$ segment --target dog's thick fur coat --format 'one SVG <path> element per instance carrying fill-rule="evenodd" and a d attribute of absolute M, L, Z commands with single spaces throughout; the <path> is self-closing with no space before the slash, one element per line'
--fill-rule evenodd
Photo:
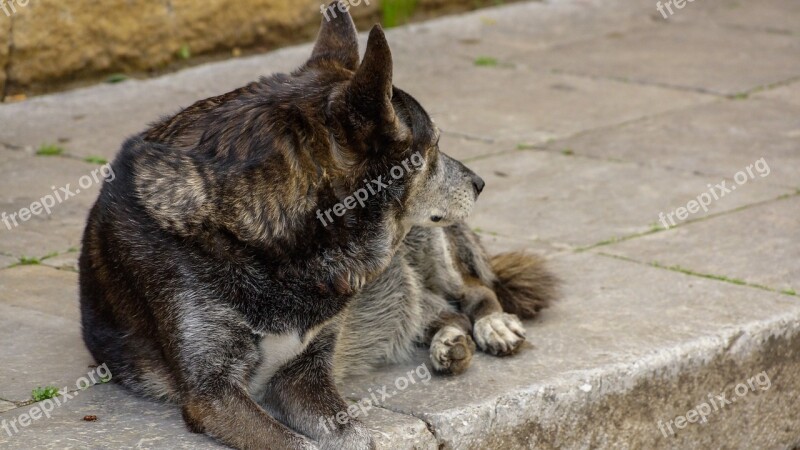
<path fill-rule="evenodd" d="M 554 282 L 537 259 L 519 254 L 488 258 L 473 233 L 463 224 L 483 186 L 481 178 L 438 150 L 438 131 L 422 107 L 409 95 L 392 85 L 392 57 L 381 27 L 372 29 L 363 61 L 359 62 L 355 27 L 347 13 L 323 26 L 309 62 L 291 74 L 277 74 L 218 97 L 202 100 L 127 141 L 112 165 L 117 179 L 105 184 L 87 222 L 80 261 L 80 292 L 84 341 L 98 363 L 106 363 L 115 380 L 135 393 L 179 402 L 187 425 L 238 449 L 307 448 L 313 438 L 325 449 L 360 449 L 374 446 L 368 430 L 357 419 L 325 431 L 319 419 L 348 409 L 336 388 L 334 375 L 404 358 L 416 343 L 430 343 L 433 366 L 441 372 L 460 372 L 467 367 L 476 346 L 497 355 L 514 353 L 525 336 L 517 315 L 533 317 L 551 298 Z M 315 212 L 330 209 L 368 180 L 384 177 L 414 154 L 422 161 L 357 207 L 332 216 L 331 223 L 322 223 Z"/>

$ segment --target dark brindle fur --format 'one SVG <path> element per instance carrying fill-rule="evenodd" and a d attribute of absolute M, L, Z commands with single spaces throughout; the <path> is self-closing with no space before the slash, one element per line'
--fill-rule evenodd
<path fill-rule="evenodd" d="M 470 336 L 473 321 L 479 347 L 496 354 L 511 354 L 524 339 L 518 319 L 501 308 L 530 317 L 547 303 L 553 281 L 536 260 L 516 254 L 489 260 L 470 230 L 463 225 L 484 182 L 463 165 L 438 151 L 438 131 L 421 106 L 408 94 L 392 86 L 392 56 L 380 26 L 371 31 L 364 61 L 359 62 L 355 28 L 347 13 L 324 25 L 309 62 L 291 74 L 277 74 L 221 96 L 200 101 L 127 141 L 112 165 L 118 178 L 105 185 L 87 220 L 80 263 L 82 321 L 85 342 L 97 361 L 106 363 L 117 381 L 135 393 L 179 402 L 187 425 L 236 448 L 305 448 L 313 438 L 325 449 L 372 448 L 370 433 L 356 420 L 326 434 L 319 419 L 347 409 L 334 384 L 334 360 L 339 372 L 402 358 L 413 343 L 429 340 L 434 367 L 446 373 L 466 369 L 475 347 Z M 370 180 L 386 175 L 417 151 L 424 161 L 419 170 L 405 171 L 401 178 L 325 226 L 314 213 L 327 210 Z M 387 319 L 406 314 L 414 317 L 405 324 Z M 374 341 L 397 343 L 391 349 Z"/>

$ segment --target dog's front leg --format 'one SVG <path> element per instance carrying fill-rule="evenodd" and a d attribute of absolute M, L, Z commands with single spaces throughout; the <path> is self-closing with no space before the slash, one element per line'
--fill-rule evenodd
<path fill-rule="evenodd" d="M 473 320 L 473 335 L 479 348 L 485 352 L 499 356 L 513 354 L 520 348 L 525 339 L 525 330 L 517 315 L 505 313 L 494 291 L 476 282 L 468 282 L 465 288 L 464 294 L 460 301 L 462 310 Z"/>
<path fill-rule="evenodd" d="M 308 440 L 292 431 L 265 412 L 241 387 L 218 380 L 213 394 L 207 391 L 201 394 L 194 392 L 188 394 L 183 406 L 183 418 L 193 432 L 203 432 L 234 448 L 243 450 L 286 449 L 314 449 L 313 445 Z"/>
<path fill-rule="evenodd" d="M 365 450 L 374 449 L 375 445 L 368 429 L 352 413 L 357 408 L 347 404 L 338 393 L 333 376 L 333 355 L 336 342 L 336 330 L 332 325 L 320 332 L 299 357 L 284 366 L 270 379 L 263 400 L 266 407 L 285 423 L 309 437 L 316 439 L 323 450 Z M 364 410 L 358 407 L 359 412 Z"/>

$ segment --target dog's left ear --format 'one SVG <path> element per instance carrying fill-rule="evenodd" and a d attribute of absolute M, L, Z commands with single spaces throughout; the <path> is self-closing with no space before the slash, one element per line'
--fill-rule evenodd
<path fill-rule="evenodd" d="M 391 52 L 384 33 L 380 25 L 375 25 L 370 33 L 364 58 L 352 79 L 346 93 L 349 105 L 361 116 L 372 122 L 379 120 L 379 126 L 394 122 L 394 110 L 392 106 L 392 80 L 393 64 Z"/>
<path fill-rule="evenodd" d="M 348 11 L 343 12 L 338 8 L 339 2 L 334 0 L 330 5 L 323 17 L 320 31 L 310 59 L 308 65 L 323 61 L 333 61 L 354 72 L 359 65 L 359 54 L 356 27 Z"/>

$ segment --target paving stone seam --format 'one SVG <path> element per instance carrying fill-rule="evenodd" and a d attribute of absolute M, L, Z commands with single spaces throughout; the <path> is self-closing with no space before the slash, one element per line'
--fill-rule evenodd
<path fill-rule="evenodd" d="M 715 95 L 708 95 L 707 100 L 689 105 L 676 107 L 653 113 L 644 115 L 614 123 L 587 128 L 546 140 L 517 143 L 523 145 L 528 145 L 534 148 L 541 145 L 547 145 L 556 142 L 575 138 L 586 134 L 613 130 L 625 126 L 635 124 L 638 122 L 650 119 L 655 119 L 678 112 L 697 107 L 711 105 L 729 100 L 727 98 Z M 483 138 L 494 143 L 507 142 L 503 137 L 485 136 Z M 534 72 L 545 73 L 533 69 L 521 68 L 517 70 L 524 70 L 530 72 Z M 578 79 L 583 76 L 577 75 Z M 605 80 L 608 81 L 617 81 L 615 80 Z M 573 75 L 565 73 L 565 75 Z"/>
<path fill-rule="evenodd" d="M 800 196 L 800 190 L 797 190 L 793 193 L 787 193 L 771 199 L 746 204 L 733 209 L 710 214 L 705 216 L 687 220 L 669 228 L 673 229 L 686 226 L 690 224 L 716 218 L 722 216 L 739 212 L 755 207 L 785 200 L 795 197 Z M 577 248 L 575 252 L 582 252 L 592 250 L 596 248 L 614 244 L 656 233 L 668 230 L 658 225 L 649 230 L 634 234 L 611 238 L 597 243 L 582 247 Z"/>
<path fill-rule="evenodd" d="M 645 162 L 621 158 L 606 157 L 584 154 L 569 149 L 569 155 L 564 154 L 564 150 L 558 150 L 536 144 L 528 148 L 519 149 L 518 151 L 540 151 L 555 155 L 561 154 L 565 156 L 605 162 L 634 165 L 644 169 L 651 168 L 660 169 L 677 174 L 706 177 L 719 177 L 730 181 L 731 175 L 720 172 L 710 172 L 699 170 L 690 170 L 680 167 L 654 162 Z M 789 190 L 796 190 L 800 189 L 800 184 L 795 186 L 769 180 L 765 180 L 758 183 L 774 187 Z M 462 160 L 468 162 L 478 159 L 483 159 L 504 154 L 511 153 L 511 151 L 506 151 L 472 157 L 472 158 Z M 551 144 L 559 142 L 561 139 L 552 141 Z"/>
<path fill-rule="evenodd" d="M 776 28 L 760 26 L 755 26 L 721 22 L 716 22 L 720 27 L 736 31 L 754 32 L 758 33 L 778 35 L 789 36 L 795 35 L 794 31 L 790 29 Z"/>
<path fill-rule="evenodd" d="M 580 253 L 589 251 L 593 251 L 598 248 L 612 245 L 656 233 L 668 231 L 659 225 L 649 230 L 637 233 L 610 238 L 596 243 L 583 246 L 575 246 L 552 239 L 546 238 L 529 239 L 525 237 L 513 236 L 482 228 L 475 232 L 485 236 L 495 236 L 504 238 L 517 240 L 527 243 L 542 243 L 560 250 L 551 256 L 556 256 L 565 253 Z M 777 197 L 747 204 L 730 210 L 724 211 L 693 219 L 689 219 L 669 228 L 670 230 L 691 224 L 715 218 L 771 203 L 781 201 L 800 196 L 800 190 L 795 191 L 797 192 L 784 194 Z"/>
<path fill-rule="evenodd" d="M 28 265 L 44 265 L 42 262 L 56 257 L 79 252 L 75 247 L 70 247 L 69 249 L 62 251 L 55 251 L 47 253 L 41 256 L 32 256 L 28 257 L 24 255 L 18 256 L 8 252 L 0 251 L 0 255 L 19 259 L 17 261 L 4 268 L 10 268 Z M 22 263 L 22 258 L 27 258 L 36 260 L 36 262 L 25 264 Z M 34 233 L 40 235 L 43 233 Z"/>
<path fill-rule="evenodd" d="M 382 410 L 386 411 L 406 417 L 418 420 L 424 424 L 426 428 L 426 432 L 430 434 L 437 442 L 440 447 L 443 443 L 435 433 L 433 425 L 422 418 L 418 417 L 413 414 L 410 414 L 406 412 L 398 411 L 392 409 L 387 406 L 389 405 L 382 405 L 378 406 L 373 406 L 374 409 Z M 351 401 L 356 402 L 362 400 L 358 398 L 347 397 L 345 398 Z M 376 429 L 372 429 L 379 432 L 382 430 Z"/>
<path fill-rule="evenodd" d="M 635 263 L 646 266 L 678 273 L 698 278 L 709 279 L 734 285 L 747 287 L 784 295 L 795 297 L 800 297 L 794 290 L 790 292 L 783 289 L 778 289 L 756 283 L 751 283 L 744 280 L 737 279 L 723 275 L 709 273 L 699 272 L 683 266 L 669 266 L 653 261 L 644 261 L 629 257 L 607 253 L 601 251 L 591 252 L 604 257 Z"/>
<path fill-rule="evenodd" d="M 630 85 L 644 86 L 651 87 L 655 87 L 677 91 L 708 95 L 720 98 L 730 98 L 728 94 L 717 92 L 707 88 L 686 86 L 672 84 L 659 82 L 608 75 L 596 75 L 560 69 L 550 69 L 550 72 L 554 74 L 566 75 L 585 78 L 593 80 L 606 81 L 612 81 Z"/>

